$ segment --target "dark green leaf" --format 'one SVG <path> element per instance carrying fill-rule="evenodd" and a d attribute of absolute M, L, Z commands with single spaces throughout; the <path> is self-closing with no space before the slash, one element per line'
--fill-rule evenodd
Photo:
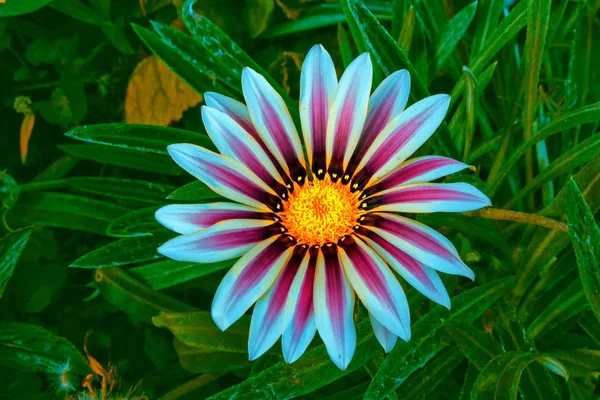
<path fill-rule="evenodd" d="M 440 305 L 421 318 L 413 325 L 412 330 L 413 339 L 409 342 L 396 344 L 395 348 L 391 351 L 369 386 L 365 399 L 378 399 L 388 395 L 398 387 L 415 371 L 422 365 L 432 358 L 447 345 L 446 341 L 440 338 L 437 334 L 444 326 L 444 320 L 452 320 L 470 323 L 480 316 L 487 308 L 510 290 L 515 281 L 512 277 L 476 287 L 452 299 L 452 309 L 448 310 Z"/>
<path fill-rule="evenodd" d="M 477 369 L 482 370 L 495 356 L 501 352 L 500 344 L 489 334 L 474 327 L 474 326 L 452 321 L 445 321 L 446 328 L 462 352 L 466 357 Z"/>
<path fill-rule="evenodd" d="M 67 365 L 79 374 L 87 374 L 90 370 L 88 363 L 82 355 L 71 342 L 41 327 L 31 324 L 2 322 L 0 326 L 0 365 L 31 371 L 60 374 Z"/>
<path fill-rule="evenodd" d="M 523 372 L 528 365 L 535 361 L 539 362 L 549 370 L 568 380 L 568 374 L 564 366 L 551 356 L 539 353 L 521 352 L 506 352 L 498 355 L 484 368 L 475 383 L 471 397 L 472 400 L 487 399 L 505 399 L 516 400 L 518 392 L 520 379 Z"/>
<path fill-rule="evenodd" d="M 75 19 L 82 21 L 88 24 L 109 26 L 112 25 L 110 21 L 105 18 L 103 14 L 97 11 L 93 8 L 87 5 L 80 0 L 60 0 L 51 2 L 50 7 Z"/>
<path fill-rule="evenodd" d="M 232 371 L 252 366 L 248 359 L 247 354 L 241 354 L 226 352 L 207 352 L 201 349 L 188 346 L 175 339 L 174 342 L 174 347 L 178 355 L 181 366 L 186 370 L 193 373 L 199 373 L 222 372 Z"/>
<path fill-rule="evenodd" d="M 246 7 L 248 26 L 250 33 L 250 37 L 255 38 L 264 32 L 267 27 L 274 10 L 274 0 L 250 0 Z"/>
<path fill-rule="evenodd" d="M 159 229 L 154 231 L 148 236 L 125 238 L 99 248 L 75 260 L 70 266 L 77 268 L 105 268 L 125 265 L 162 258 L 162 256 L 155 251 L 159 246 L 176 235 L 165 229 Z"/>
<path fill-rule="evenodd" d="M 24 228 L 12 232 L 0 239 L 0 297 L 2 297 L 4 290 L 14 271 L 16 265 L 28 241 L 32 231 L 32 228 Z"/>
<path fill-rule="evenodd" d="M 99 269 L 94 272 L 94 286 L 97 288 L 107 301 L 120 310 L 144 322 L 151 323 L 152 317 L 159 315 L 161 311 L 175 313 L 189 311 L 193 311 L 194 308 L 159 292 L 154 291 L 140 283 L 118 268 L 107 268 L 105 269 Z"/>
<path fill-rule="evenodd" d="M 596 374 L 600 369 L 600 350 L 586 349 L 580 348 L 582 349 L 557 350 L 549 351 L 548 354 L 553 357 L 554 357 L 564 364 L 568 372 L 570 377 L 587 376 L 587 375 Z"/>
<path fill-rule="evenodd" d="M 458 44 L 463 37 L 471 23 L 474 17 L 477 6 L 477 2 L 473 2 L 465 7 L 450 20 L 440 35 L 440 38 L 437 44 L 435 54 L 433 58 L 435 64 L 433 67 L 432 76 L 436 76 L 438 71 L 442 70 L 446 62 L 455 50 Z"/>
<path fill-rule="evenodd" d="M 139 180 L 110 178 L 71 178 L 66 180 L 66 184 L 72 188 L 80 191 L 97 195 L 119 199 L 132 200 L 146 203 L 157 204 L 163 203 L 167 195 L 174 190 L 173 186 Z"/>
<path fill-rule="evenodd" d="M 202 181 L 196 180 L 182 187 L 175 190 L 167 196 L 167 200 L 188 201 L 193 201 L 197 202 L 202 201 L 210 201 L 222 199 L 219 195 L 214 192 L 207 186 Z"/>
<path fill-rule="evenodd" d="M 158 207 L 153 206 L 128 213 L 113 220 L 109 225 L 106 232 L 109 236 L 121 238 L 144 236 L 150 236 L 152 231 L 160 228 L 161 226 L 156 220 L 154 216 Z"/>
<path fill-rule="evenodd" d="M 193 263 L 188 263 L 171 260 L 158 261 L 141 266 L 132 268 L 126 272 L 131 275 L 154 290 L 159 290 L 174 286 L 230 267 L 238 260 L 228 260 L 220 262 L 207 264 Z"/>
<path fill-rule="evenodd" d="M 108 224 L 114 219 L 124 214 L 128 209 L 105 202 L 84 197 L 61 193 L 42 192 L 38 193 L 25 193 L 20 197 L 19 202 L 8 214 L 8 222 L 17 226 L 29 225 L 31 224 L 85 231 L 104 235 Z"/>
<path fill-rule="evenodd" d="M 577 263 L 580 277 L 585 294 L 593 312 L 600 321 L 600 230 L 595 221 L 594 216 L 582 195 L 575 181 L 570 180 L 568 184 L 568 190 L 567 201 L 569 205 L 566 209 L 567 220 L 569 227 L 569 231 L 577 259 Z"/>
<path fill-rule="evenodd" d="M 53 0 L 29 0 L 27 1 L 6 1 L 0 4 L 0 18 L 5 17 L 10 17 L 25 14 L 31 13 L 43 7 L 51 2 Z"/>
<path fill-rule="evenodd" d="M 159 171 L 163 174 L 168 175 L 180 175 L 185 172 L 173 162 L 171 158 L 165 155 L 152 153 L 143 152 L 136 149 L 132 149 L 110 146 L 94 144 L 74 144 L 72 145 L 58 145 L 59 149 L 73 156 L 107 164 L 144 171 L 153 172 Z"/>

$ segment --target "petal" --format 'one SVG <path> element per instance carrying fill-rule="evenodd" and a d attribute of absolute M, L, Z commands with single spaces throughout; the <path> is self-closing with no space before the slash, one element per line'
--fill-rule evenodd
<path fill-rule="evenodd" d="M 218 110 L 228 115 L 248 133 L 261 147 L 284 180 L 285 184 L 291 186 L 291 181 L 280 164 L 268 148 L 256 130 L 252 122 L 246 105 L 236 100 L 220 94 L 212 92 L 204 92 L 204 98 L 207 106 Z"/>
<path fill-rule="evenodd" d="M 215 192 L 232 200 L 254 207 L 265 209 L 265 205 L 275 211 L 282 210 L 281 201 L 270 188 L 251 171 L 241 163 L 229 157 L 223 156 L 192 144 L 175 144 L 168 146 L 169 153 L 176 163 L 188 172 L 203 182 Z"/>
<path fill-rule="evenodd" d="M 221 154 L 237 160 L 246 166 L 253 172 L 276 193 L 283 198 L 287 198 L 287 190 L 279 173 L 264 151 L 260 146 L 244 129 L 225 113 L 209 107 L 202 106 L 202 118 L 207 132 Z"/>
<path fill-rule="evenodd" d="M 403 111 L 408 99 L 410 90 L 410 76 L 407 70 L 401 70 L 393 73 L 386 78 L 378 87 L 374 92 L 369 100 L 368 113 L 364 128 L 352 157 L 344 174 L 344 178 L 343 183 L 347 183 L 354 173 L 359 164 L 374 141 L 389 122 Z"/>
<path fill-rule="evenodd" d="M 263 141 L 291 178 L 299 184 L 303 184 L 306 177 L 306 171 L 304 167 L 304 161 L 300 139 L 288 110 L 282 98 L 270 85 L 265 78 L 250 68 L 245 67 L 242 74 L 242 88 L 253 124 Z"/>
<path fill-rule="evenodd" d="M 338 257 L 337 246 L 330 243 L 322 248 L 322 252 L 317 261 L 314 292 L 315 322 L 319 333 L 333 362 L 342 370 L 346 369 L 354 354 L 356 343 L 356 333 L 353 320 L 354 294 L 344 274 Z"/>
<path fill-rule="evenodd" d="M 157 251 L 161 254 L 174 260 L 190 262 L 211 263 L 222 261 L 238 257 L 250 250 L 257 243 L 282 232 L 284 228 L 280 225 L 268 220 L 236 219 L 223 221 L 199 232 L 179 236 L 164 243 Z"/>
<path fill-rule="evenodd" d="M 345 274 L 357 295 L 370 313 L 391 332 L 407 341 L 410 339 L 410 313 L 407 300 L 403 290 L 396 278 L 382 259 L 361 240 L 355 240 L 353 236 L 347 235 L 340 240 L 338 246 L 340 250 L 340 258 Z"/>
<path fill-rule="evenodd" d="M 313 295 L 314 289 L 315 272 L 318 257 L 320 252 L 317 246 L 314 246 L 309 249 L 309 257 L 305 260 L 295 278 L 291 288 L 286 306 L 286 322 L 284 323 L 286 327 L 282 337 L 282 350 L 284 358 L 287 363 L 291 363 L 297 360 L 305 351 L 314 337 L 316 332 L 316 327 L 314 317 Z"/>
<path fill-rule="evenodd" d="M 328 167 L 328 172 L 334 181 L 340 178 L 357 144 L 365 123 L 372 81 L 372 64 L 368 53 L 364 53 L 358 57 L 347 67 L 340 80 L 333 103 L 331 107 L 327 127 L 326 152 Z"/>
<path fill-rule="evenodd" d="M 398 336 L 394 334 L 382 325 L 373 315 L 369 313 L 370 320 L 373 330 L 378 341 L 381 345 L 386 353 L 389 353 L 393 348 L 398 338 Z"/>
<path fill-rule="evenodd" d="M 491 205 L 490 199 L 478 189 L 467 183 L 460 182 L 447 184 L 425 183 L 419 183 L 401 186 L 387 190 L 365 200 L 361 204 L 361 208 L 365 210 L 413 213 L 450 212 L 465 212 L 480 209 Z"/>
<path fill-rule="evenodd" d="M 434 269 L 426 266 L 381 236 L 374 232 L 361 227 L 357 232 L 365 242 L 381 256 L 400 276 L 421 293 L 430 299 L 450 309 L 450 299 L 443 283 Z"/>
<path fill-rule="evenodd" d="M 406 268 L 413 268 L 409 261 L 399 253 L 392 251 L 394 247 L 414 258 L 421 263 L 442 272 L 474 278 L 474 272 L 462 262 L 453 244 L 445 237 L 430 227 L 410 219 L 393 214 L 383 213 L 377 213 L 361 217 L 359 222 L 367 228 L 360 227 L 357 231 L 360 235 L 365 236 L 372 240 L 391 255 L 392 259 L 396 259 Z M 413 269 L 413 274 L 417 274 L 417 270 Z M 378 236 L 386 240 L 381 241 Z M 383 252 L 379 254 L 384 256 Z M 394 266 L 393 262 L 389 264 Z"/>
<path fill-rule="evenodd" d="M 361 196 L 365 198 L 379 192 L 393 188 L 400 185 L 404 185 L 414 183 L 428 182 L 460 171 L 470 167 L 466 164 L 449 158 L 437 156 L 425 156 L 412 159 L 404 162 L 393 172 L 377 183 L 364 190 Z"/>
<path fill-rule="evenodd" d="M 387 175 L 417 150 L 434 132 L 443 120 L 449 106 L 450 99 L 448 95 L 441 94 L 428 97 L 414 104 L 395 118 L 390 121 L 369 149 L 357 168 L 358 172 L 352 180 L 352 190 L 362 190 L 370 182 L 375 182 Z"/>
<path fill-rule="evenodd" d="M 272 213 L 267 212 L 251 207 L 235 203 L 219 202 L 218 203 L 196 204 L 175 204 L 164 206 L 156 211 L 155 216 L 157 221 L 167 228 L 181 234 L 188 234 L 196 232 L 225 220 L 238 219 L 249 219 L 279 221 L 279 219 Z"/>
<path fill-rule="evenodd" d="M 273 346 L 273 345 L 282 334 L 286 326 L 289 321 L 286 317 L 286 305 L 292 284 L 304 260 L 308 261 L 306 245 L 295 246 L 294 251 L 274 285 L 258 300 L 254 308 L 251 321 L 248 346 L 249 359 L 254 360 L 262 355 Z"/>
<path fill-rule="evenodd" d="M 291 256 L 293 251 L 294 240 L 290 236 L 282 235 L 263 241 L 242 256 L 223 278 L 214 296 L 211 309 L 211 314 L 215 323 L 221 330 L 225 330 L 245 313 L 271 286 Z"/>
<path fill-rule="evenodd" d="M 320 179 L 324 177 L 326 166 L 326 141 L 327 123 L 329 115 L 329 110 L 332 104 L 337 86 L 337 78 L 335 68 L 331 57 L 321 45 L 315 45 L 308 53 L 303 64 L 301 72 L 300 99 L 300 116 L 304 141 L 310 165 L 314 174 Z"/>

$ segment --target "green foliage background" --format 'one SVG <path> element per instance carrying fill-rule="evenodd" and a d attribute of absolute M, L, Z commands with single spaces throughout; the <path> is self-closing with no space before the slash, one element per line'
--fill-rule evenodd
<path fill-rule="evenodd" d="M 0 144 L 0 399 L 52 399 L 89 393 L 81 384 L 91 369 L 82 349 L 87 331 L 92 331 L 86 349 L 105 367 L 111 362 L 119 373 L 119 386 L 106 398 L 217 399 L 303 398 L 308 399 L 594 399 L 600 395 L 600 233 L 594 216 L 600 207 L 600 25 L 598 0 L 466 0 L 322 1 L 290 0 L 203 0 L 171 3 L 165 0 L 134 1 L 84 0 L 8 0 L 0 5 L 0 98 L 2 102 Z M 296 113 L 299 73 L 292 58 L 302 58 L 314 43 L 322 43 L 333 56 L 340 71 L 359 53 L 369 51 L 375 66 L 375 84 L 397 69 L 409 69 L 412 79 L 411 102 L 433 93 L 450 93 L 453 101 L 445 123 L 421 151 L 465 160 L 478 170 L 450 178 L 470 181 L 489 195 L 495 207 L 525 213 L 504 221 L 459 214 L 425 214 L 418 218 L 449 236 L 478 277 L 475 282 L 443 276 L 454 306 L 450 311 L 435 305 L 406 286 L 413 321 L 411 342 L 398 344 L 384 356 L 361 309 L 357 311 L 358 348 L 349 369 L 340 372 L 329 360 L 319 339 L 294 365 L 283 362 L 277 347 L 253 363 L 247 361 L 246 347 L 249 318 L 243 318 L 224 334 L 215 327 L 207 310 L 220 279 L 232 262 L 202 265 L 166 260 L 154 250 L 172 235 L 155 222 L 152 214 L 159 206 L 173 202 L 209 202 L 218 197 L 200 183 L 194 182 L 167 157 L 166 145 L 185 141 L 211 147 L 200 121 L 199 104 L 171 127 L 122 124 L 126 82 L 139 60 L 153 52 L 197 92 L 214 91 L 241 98 L 241 68 L 251 66 L 265 75 Z M 37 119 L 24 166 L 19 158 L 19 129 L 23 117 L 11 108 L 16 96 L 29 96 Z M 177 17 L 182 18 L 187 34 L 169 25 Z M 554 230 L 535 225 L 549 219 L 559 222 Z M 56 390 L 65 378 L 74 385 L 71 391 Z"/>

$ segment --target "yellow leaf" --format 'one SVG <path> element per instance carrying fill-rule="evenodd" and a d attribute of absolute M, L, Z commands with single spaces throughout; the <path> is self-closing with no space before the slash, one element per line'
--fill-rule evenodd
<path fill-rule="evenodd" d="M 125 105 L 125 121 L 129 123 L 139 123 L 161 125 L 168 125 L 172 122 L 180 120 L 185 110 L 196 105 L 202 100 L 202 96 L 191 88 L 174 73 L 157 57 L 153 55 L 144 59 L 137 65 L 130 78 L 127 90 Z"/>
<path fill-rule="evenodd" d="M 21 125 L 20 134 L 20 151 L 21 159 L 23 164 L 25 163 L 28 151 L 29 140 L 31 136 L 35 121 L 35 113 L 31 112 L 26 114 L 25 115 Z"/>

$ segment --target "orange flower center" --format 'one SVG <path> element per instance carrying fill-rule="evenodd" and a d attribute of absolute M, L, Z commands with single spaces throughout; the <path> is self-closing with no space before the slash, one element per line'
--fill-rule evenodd
<path fill-rule="evenodd" d="M 343 236 L 352 233 L 352 229 L 362 212 L 359 208 L 358 193 L 352 193 L 348 186 L 332 182 L 328 177 L 323 180 L 318 180 L 311 182 L 306 182 L 304 186 L 296 188 L 288 201 L 284 203 L 284 212 L 280 214 L 282 222 L 289 234 L 293 236 L 299 244 L 320 245 L 330 242 L 336 243 Z"/>

